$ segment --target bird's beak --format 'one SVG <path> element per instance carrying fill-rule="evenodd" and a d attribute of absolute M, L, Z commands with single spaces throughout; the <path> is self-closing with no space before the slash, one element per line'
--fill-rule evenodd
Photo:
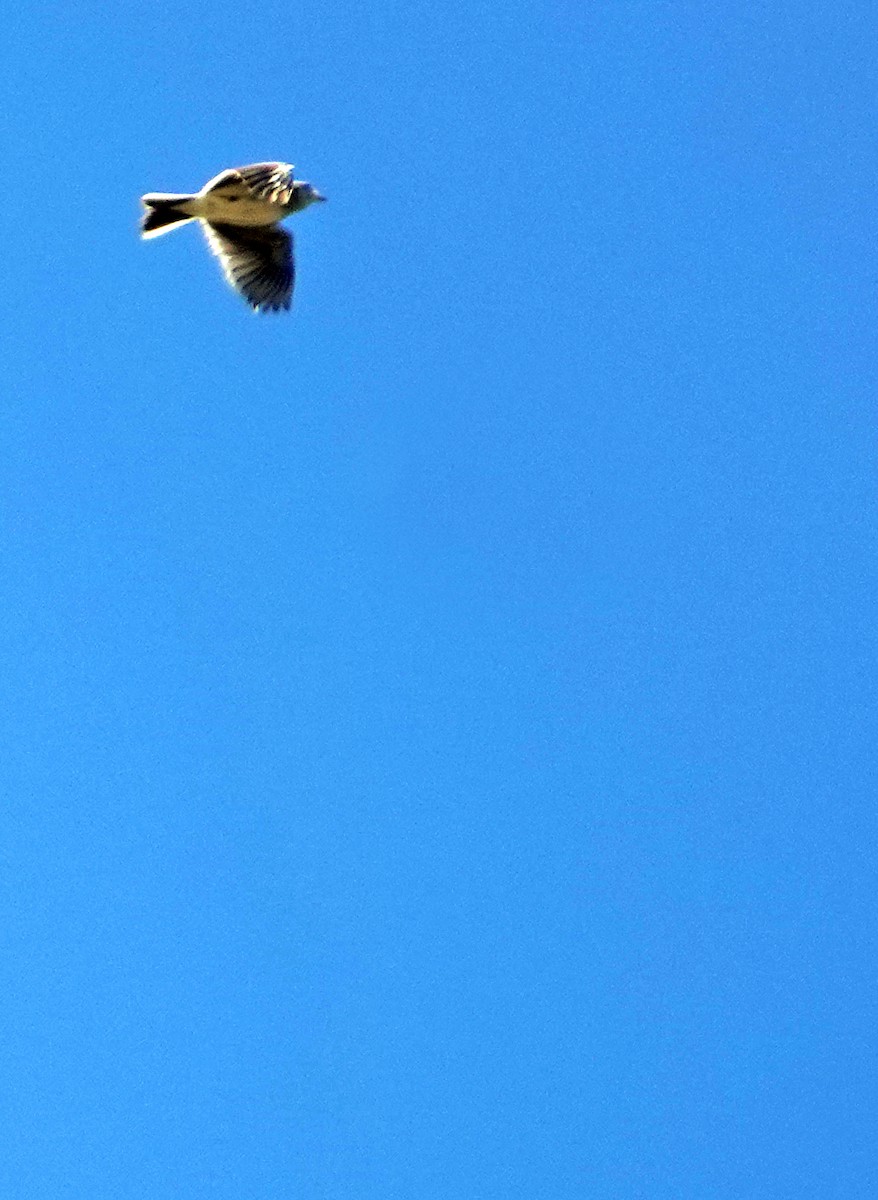
<path fill-rule="evenodd" d="M 328 198 L 319 192 L 315 191 L 313 194 L 315 200 L 322 201 L 326 201 Z"/>

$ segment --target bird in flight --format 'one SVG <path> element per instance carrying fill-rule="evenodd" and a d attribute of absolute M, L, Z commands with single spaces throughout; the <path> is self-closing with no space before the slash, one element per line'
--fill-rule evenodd
<path fill-rule="evenodd" d="M 293 238 L 278 222 L 318 201 L 326 200 L 310 183 L 295 180 L 291 163 L 267 162 L 222 171 L 195 194 L 150 193 L 141 198 L 146 210 L 141 223 L 141 237 L 149 240 L 194 219 L 199 219 L 211 250 L 217 257 L 227 280 L 255 311 L 277 311 L 290 309 L 295 276 Z"/>

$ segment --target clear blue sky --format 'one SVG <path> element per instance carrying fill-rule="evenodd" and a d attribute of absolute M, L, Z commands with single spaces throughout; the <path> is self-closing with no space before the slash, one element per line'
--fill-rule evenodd
<path fill-rule="evenodd" d="M 328 0 L 115 5 L 71 2 L 20 6 L 3 30 L 4 263 L 0 428 L 0 781 L 0 1127 L 3 1200 L 615 1200 L 870 1199 L 877 1194 L 875 1029 L 876 893 L 876 18 L 870 4 L 341 4 Z M 195 226 L 143 245 L 135 233 L 142 191 L 195 189 L 223 167 L 274 158 L 289 160 L 330 199 L 295 219 L 300 275 L 292 314 L 257 317 L 226 287 Z"/>

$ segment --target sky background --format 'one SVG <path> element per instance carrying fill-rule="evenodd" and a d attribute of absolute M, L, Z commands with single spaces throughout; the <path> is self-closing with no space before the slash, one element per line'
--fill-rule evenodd
<path fill-rule="evenodd" d="M 68 3 L 17 5 L 2 42 L 5 285 L 0 340 L 0 1191 L 5 1199 L 612 1200 L 870 1199 L 876 1195 L 876 470 L 876 22 L 872 4 L 500 3 Z M 299 276 L 292 314 L 255 316 L 225 284 L 195 225 L 148 244 L 136 237 L 141 192 L 195 190 L 223 167 L 285 158 L 330 198 L 295 219 Z"/>

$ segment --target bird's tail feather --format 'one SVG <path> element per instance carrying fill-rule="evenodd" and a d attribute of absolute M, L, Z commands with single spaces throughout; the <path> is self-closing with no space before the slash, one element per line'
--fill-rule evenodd
<path fill-rule="evenodd" d="M 158 236 L 181 224 L 194 219 L 192 213 L 185 211 L 193 197 L 187 194 L 150 194 L 141 198 L 148 211 L 143 216 L 141 227 L 141 236 L 146 239 Z"/>

